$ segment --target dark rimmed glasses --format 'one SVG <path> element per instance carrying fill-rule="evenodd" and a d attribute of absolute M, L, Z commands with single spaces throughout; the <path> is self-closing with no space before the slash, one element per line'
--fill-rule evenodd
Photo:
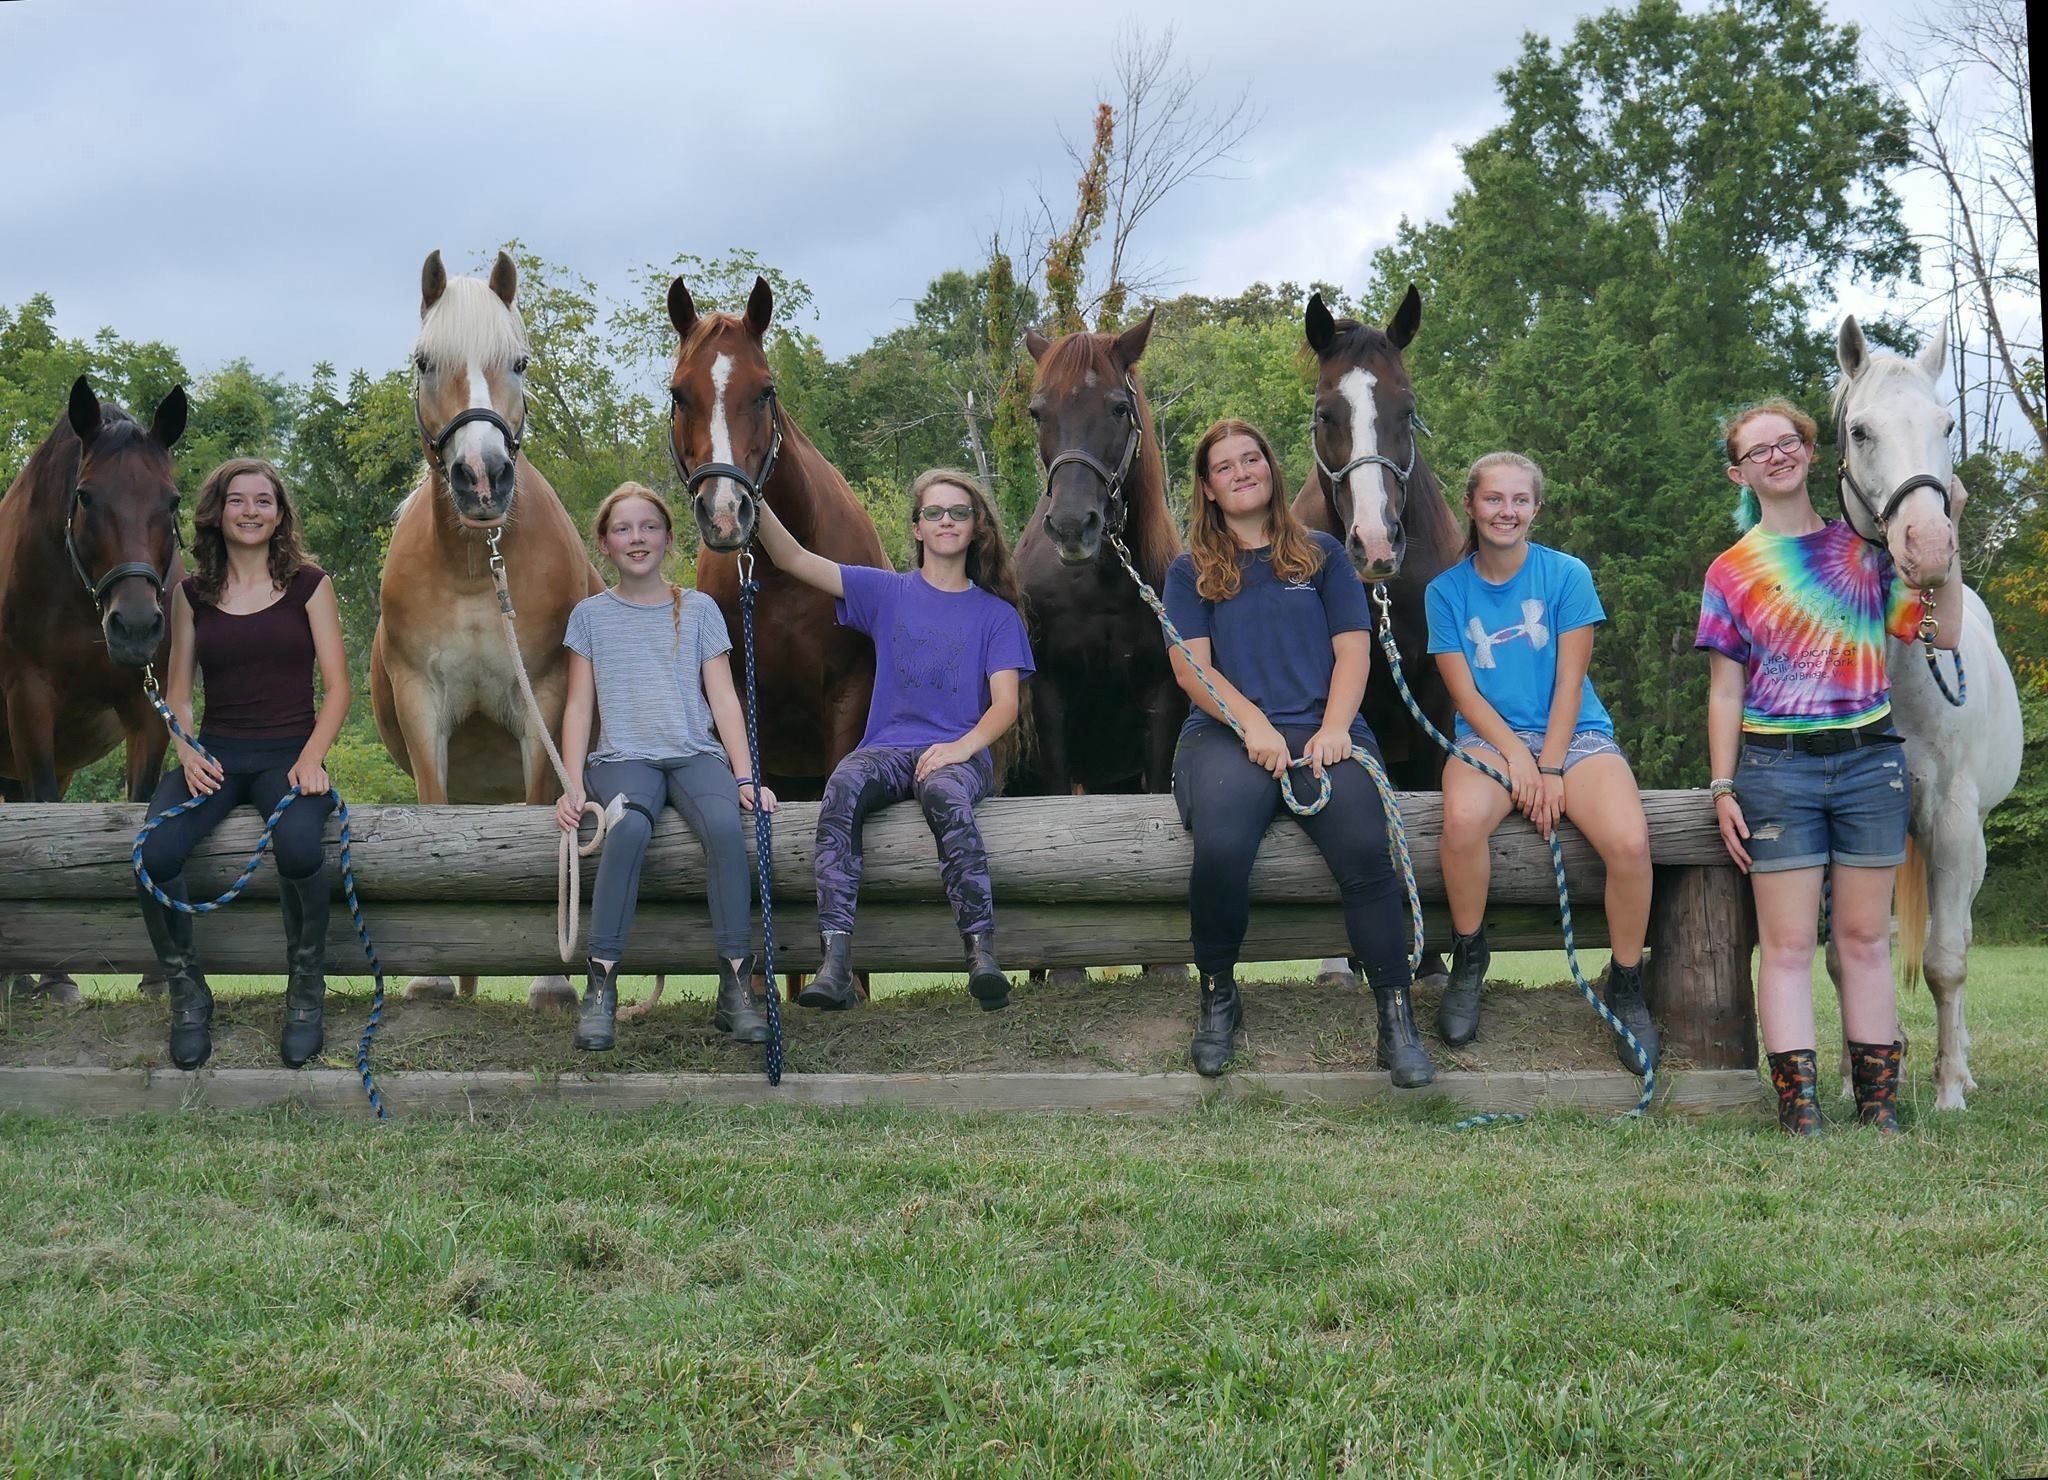
<path fill-rule="evenodd" d="M 1795 432 L 1782 437 L 1774 442 L 1760 445 L 1741 454 L 1737 460 L 1741 463 L 1756 465 L 1767 461 L 1773 453 L 1788 457 L 1792 456 L 1805 445 L 1804 438 Z"/>
<path fill-rule="evenodd" d="M 948 519 L 956 523 L 967 523 L 973 518 L 974 510 L 972 504 L 924 506 L 917 511 L 920 518 L 926 523 L 936 523 L 943 519 Z"/>

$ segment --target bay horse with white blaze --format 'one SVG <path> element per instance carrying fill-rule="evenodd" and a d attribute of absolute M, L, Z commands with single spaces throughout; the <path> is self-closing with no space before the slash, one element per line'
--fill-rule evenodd
<path fill-rule="evenodd" d="M 553 487 L 522 454 L 528 338 L 516 309 L 517 272 L 508 254 L 499 252 L 488 281 L 448 276 L 436 250 L 422 267 L 421 329 L 414 348 L 415 408 L 426 464 L 425 477 L 401 506 L 385 561 L 370 671 L 373 707 L 381 739 L 395 763 L 414 777 L 420 802 L 554 802 L 561 789 L 519 687 L 518 665 L 523 662 L 548 733 L 558 738 L 566 695 L 565 629 L 574 604 L 604 587 Z M 531 1005 L 572 1005 L 577 998 L 565 977 L 538 978 L 528 990 Z M 508 639 L 490 567 L 501 556 L 517 618 L 517 654 Z M 453 996 L 447 977 L 426 977 L 408 984 L 408 997 Z M 475 978 L 464 977 L 462 995 L 474 994 Z"/>
<path fill-rule="evenodd" d="M 67 408 L 0 500 L 0 800 L 59 802 L 73 772 L 125 744 L 124 786 L 130 801 L 147 801 L 155 789 L 169 742 L 168 733 L 143 693 L 143 668 L 167 660 L 170 638 L 163 593 L 184 576 L 179 556 L 178 494 L 170 454 L 185 429 L 189 405 L 181 386 L 162 399 L 146 429 L 119 407 L 101 403 L 82 374 L 71 387 Z M 64 1003 L 78 1001 L 77 985 L 60 970 L 46 973 L 36 989 Z"/>
<path fill-rule="evenodd" d="M 1427 652 L 1426 587 L 1459 558 L 1462 537 L 1438 481 L 1419 451 L 1421 424 L 1414 389 L 1401 354 L 1421 325 L 1421 297 L 1412 284 L 1385 330 L 1332 315 L 1317 293 L 1304 311 L 1306 341 L 1319 360 L 1312 429 L 1316 465 L 1294 500 L 1294 513 L 1307 527 L 1331 534 L 1341 542 L 1368 588 L 1384 587 L 1389 603 L 1393 633 L 1408 686 L 1430 722 L 1447 735 L 1454 721 L 1454 704 Z M 1379 743 L 1390 780 L 1400 790 L 1440 790 L 1445 756 L 1440 746 L 1414 722 L 1376 640 L 1362 711 Z M 1417 969 L 1418 980 L 1447 976 L 1441 957 L 1431 952 Z M 1343 963 L 1327 961 L 1324 976 L 1341 973 Z M 1376 624 L 1381 614 L 1377 598 L 1372 604 Z"/>
<path fill-rule="evenodd" d="M 1886 649 L 1893 717 L 1904 744 L 1913 790 L 1907 857 L 1897 874 L 1895 906 L 1903 985 L 1923 973 L 1937 1006 L 1936 1109 L 1966 1109 L 1965 1092 L 1977 1088 L 1966 1061 L 1969 1044 L 1963 1007 L 1974 899 L 1986 875 L 1985 817 L 2017 784 L 2024 738 L 2016 686 L 1982 599 L 1965 587 L 1962 610 L 1934 612 L 1936 622 L 1962 622 L 1950 695 L 1931 646 L 1887 637 Z M 1902 580 L 1928 591 L 1946 582 L 1958 554 L 1949 490 L 1952 462 L 1948 438 L 1954 424 L 1938 390 L 1947 337 L 1941 330 L 1916 359 L 1872 353 L 1853 315 L 1841 324 L 1836 351 L 1843 374 L 1833 393 L 1844 517 L 1862 538 L 1887 549 Z M 1839 987 L 1839 957 L 1831 939 L 1826 957 Z"/>

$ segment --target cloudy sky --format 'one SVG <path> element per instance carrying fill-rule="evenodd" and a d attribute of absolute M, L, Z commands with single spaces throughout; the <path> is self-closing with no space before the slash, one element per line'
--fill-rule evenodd
<path fill-rule="evenodd" d="M 401 362 L 416 323 L 418 266 L 430 247 L 463 264 L 510 236 L 620 294 L 639 265 L 746 246 L 812 285 L 826 349 L 844 354 L 902 321 L 931 276 L 978 260 L 993 229 L 1022 221 L 1038 187 L 1071 198 L 1060 134 L 1085 131 L 1121 30 L 1176 20 L 1179 55 L 1204 72 L 1204 94 L 1224 105 L 1242 91 L 1263 114 L 1227 178 L 1193 182 L 1147 223 L 1141 248 L 1194 290 L 1230 292 L 1257 278 L 1362 282 L 1366 261 L 1402 217 L 1440 213 L 1460 178 L 1454 149 L 1498 118 L 1493 74 L 1512 60 L 1525 29 L 1560 38 L 1587 0 L 1280 3 L 1192 0 L 1156 11 L 1072 0 L 1004 4 L 645 4 L 621 0 L 368 0 L 312 5 L 193 0 L 8 0 L 0 4 L 0 132 L 9 162 L 0 200 L 0 304 L 48 291 L 68 335 L 112 325 L 127 337 L 168 340 L 202 372 L 238 355 L 297 379 L 318 359 L 379 370 Z M 1888 35 L 1918 0 L 1835 0 L 1834 14 Z"/>

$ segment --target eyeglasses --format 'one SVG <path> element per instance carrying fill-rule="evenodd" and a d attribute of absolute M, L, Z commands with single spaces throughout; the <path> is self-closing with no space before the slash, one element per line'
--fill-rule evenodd
<path fill-rule="evenodd" d="M 1800 434 L 1794 433 L 1785 436 L 1772 443 L 1760 445 L 1740 455 L 1738 462 L 1750 464 L 1760 464 L 1768 460 L 1773 452 L 1790 457 L 1806 444 Z"/>
<path fill-rule="evenodd" d="M 918 516 L 928 523 L 935 523 L 947 518 L 956 523 L 965 523 L 972 520 L 974 512 L 973 506 L 969 504 L 947 506 L 933 505 L 924 506 L 918 510 Z"/>

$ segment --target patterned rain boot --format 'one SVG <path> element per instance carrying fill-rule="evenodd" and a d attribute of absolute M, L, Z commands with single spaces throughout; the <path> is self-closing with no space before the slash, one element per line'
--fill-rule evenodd
<path fill-rule="evenodd" d="M 1211 1078 L 1220 1076 L 1233 1051 L 1235 1035 L 1242 1023 L 1242 1004 L 1231 968 L 1201 975 L 1198 1024 L 1191 1042 L 1191 1060 L 1198 1074 Z"/>
<path fill-rule="evenodd" d="M 968 990 L 986 1012 L 997 1010 L 1009 1005 L 1010 983 L 995 956 L 992 933 L 964 933 L 962 938 L 969 978 Z"/>
<path fill-rule="evenodd" d="M 1450 1047 L 1461 1047 L 1474 1040 L 1479 1024 L 1481 990 L 1491 960 L 1483 925 L 1470 935 L 1456 934 L 1450 975 L 1439 1002 L 1438 1024 L 1440 1037 Z"/>
<path fill-rule="evenodd" d="M 858 987 L 850 964 L 851 942 L 850 931 L 821 931 L 822 960 L 819 970 L 799 994 L 798 1001 L 801 1006 L 825 1010 L 845 1010 L 854 1007 L 860 1000 Z"/>
<path fill-rule="evenodd" d="M 1607 1007 L 1635 1038 L 1647 1059 L 1638 1057 L 1618 1035 L 1614 1039 L 1617 1057 L 1628 1073 L 1641 1076 L 1657 1061 L 1661 1041 L 1643 995 L 1642 962 L 1633 965 L 1625 967 L 1611 962 L 1607 973 L 1605 1001 Z"/>
<path fill-rule="evenodd" d="M 729 959 L 721 957 L 717 966 L 718 988 L 712 1023 L 717 1031 L 728 1034 L 734 1042 L 744 1044 L 765 1044 L 770 1034 L 763 1004 L 750 988 L 755 959 L 749 956 L 742 959 L 736 969 Z"/>
<path fill-rule="evenodd" d="M 573 1042 L 576 1049 L 586 1051 L 608 1051 L 615 1047 L 615 1019 L 617 1007 L 617 962 L 608 969 L 595 959 L 587 960 L 587 985 Z"/>
<path fill-rule="evenodd" d="M 285 1018 L 279 1044 L 280 1058 L 287 1067 L 298 1069 L 318 1055 L 324 1043 L 324 965 L 330 904 L 324 872 L 302 879 L 281 879 L 288 941 L 288 983 L 285 999 Z"/>
<path fill-rule="evenodd" d="M 1812 1048 L 1768 1054 L 1772 1083 L 1778 1094 L 1780 1128 L 1787 1134 L 1805 1137 L 1817 1137 L 1823 1134 L 1823 1123 L 1817 1100 L 1817 1055 Z"/>
<path fill-rule="evenodd" d="M 1435 1065 L 1420 1043 L 1413 1017 L 1410 989 L 1407 985 L 1374 987 L 1378 1019 L 1377 1063 L 1390 1071 L 1392 1083 L 1398 1088 L 1424 1087 L 1434 1081 Z"/>
<path fill-rule="evenodd" d="M 1895 1041 L 1887 1044 L 1848 1043 L 1854 1094 L 1860 1121 L 1884 1135 L 1898 1135 L 1903 1133 L 1896 1111 L 1896 1097 L 1904 1049 L 1903 1042 Z"/>

